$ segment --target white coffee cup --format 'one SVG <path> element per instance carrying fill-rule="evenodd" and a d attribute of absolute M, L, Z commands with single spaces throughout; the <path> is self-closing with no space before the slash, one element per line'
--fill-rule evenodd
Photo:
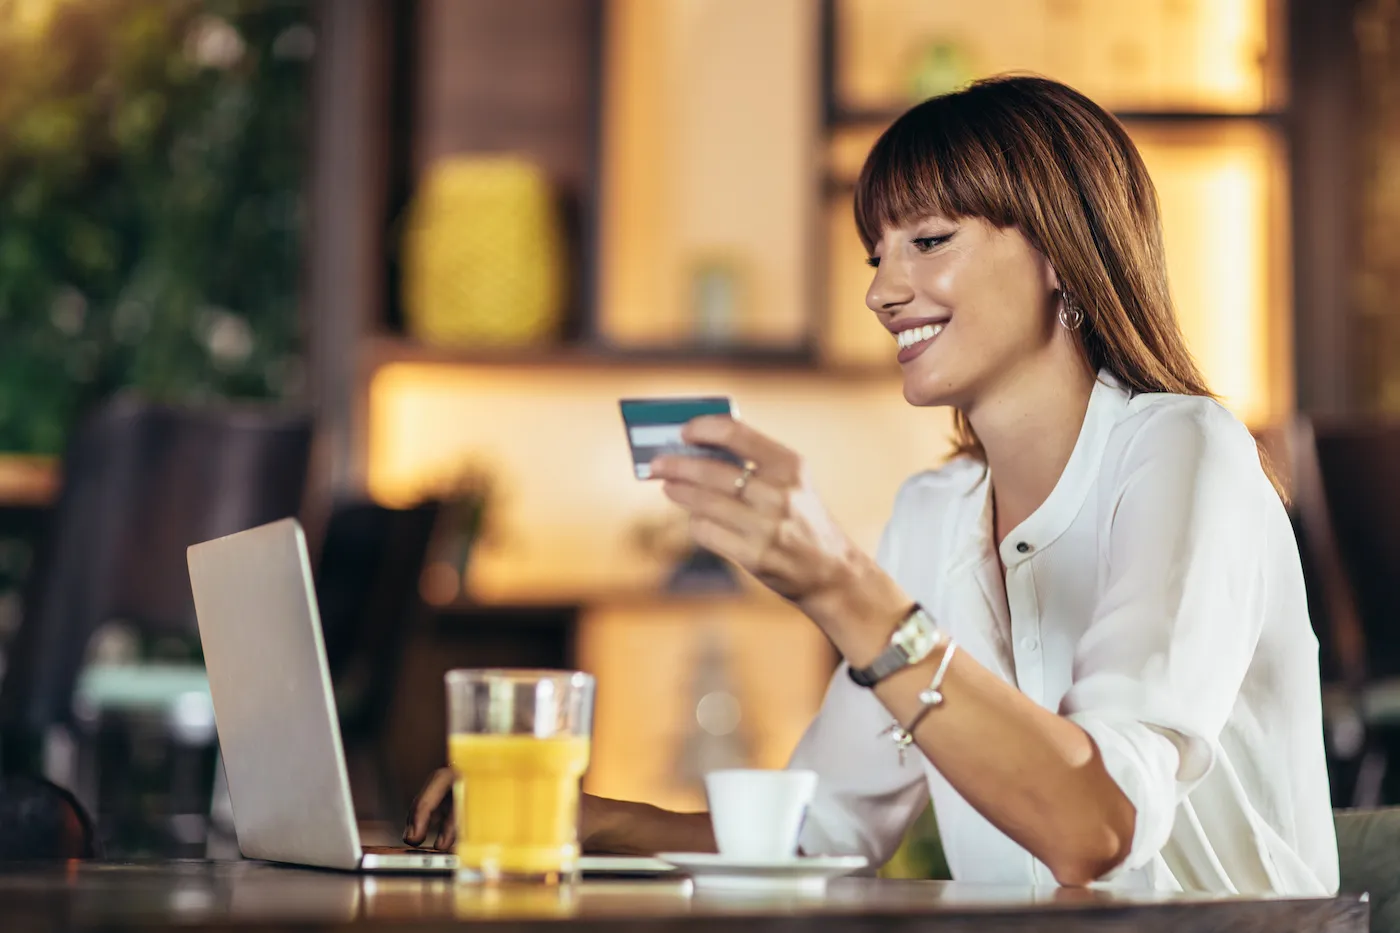
<path fill-rule="evenodd" d="M 807 808 L 812 801 L 817 784 L 816 772 L 801 770 L 753 770 L 735 769 L 709 772 L 705 779 L 713 828 L 720 853 L 727 858 L 767 861 L 789 859 L 796 856 L 799 833 Z"/>

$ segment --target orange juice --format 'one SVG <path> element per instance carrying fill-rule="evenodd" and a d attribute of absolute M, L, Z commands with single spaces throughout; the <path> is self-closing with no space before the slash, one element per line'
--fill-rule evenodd
<path fill-rule="evenodd" d="M 449 760 L 455 775 L 455 811 L 458 824 L 456 852 L 461 867 L 478 870 L 488 879 L 510 876 L 541 876 L 574 872 L 578 857 L 577 824 L 580 780 L 588 765 L 591 745 L 588 737 L 566 736 L 539 738 L 530 735 L 454 734 L 449 737 Z"/>

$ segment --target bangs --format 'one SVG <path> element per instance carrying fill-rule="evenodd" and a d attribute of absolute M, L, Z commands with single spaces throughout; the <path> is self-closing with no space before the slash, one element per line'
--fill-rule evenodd
<path fill-rule="evenodd" d="M 1105 370 L 1134 392 L 1212 396 L 1181 333 L 1172 305 L 1156 193 L 1145 164 L 1127 131 L 1114 116 L 1072 87 L 1034 75 L 1008 75 L 979 81 L 966 88 L 919 103 L 894 121 L 873 145 L 854 188 L 854 217 L 861 240 L 870 253 L 894 230 L 904 231 L 931 215 L 952 220 L 981 220 L 1001 230 L 1017 230 L 1048 263 L 1061 296 L 1070 295 L 1083 314 L 1072 339 L 1091 371 Z M 976 456 L 981 448 L 969 421 L 956 413 L 958 450 Z"/>
<path fill-rule="evenodd" d="M 935 214 L 950 219 L 977 216 L 999 226 L 1016 225 L 1013 176 L 1006 154 L 1010 148 L 984 136 L 988 121 L 979 121 L 983 132 L 977 131 L 962 111 L 976 91 L 976 86 L 963 92 L 928 100 L 906 112 L 880 136 L 869 154 L 857 182 L 854 197 L 854 213 L 858 232 L 868 252 L 873 249 L 885 231 Z"/>

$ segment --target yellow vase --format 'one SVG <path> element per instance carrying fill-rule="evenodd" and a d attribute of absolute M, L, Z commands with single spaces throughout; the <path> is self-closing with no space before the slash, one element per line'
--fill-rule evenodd
<path fill-rule="evenodd" d="M 403 305 L 410 334 L 424 343 L 463 349 L 515 349 L 548 344 L 558 336 L 565 298 L 565 256 L 554 193 L 543 172 L 533 163 L 515 156 L 457 156 L 434 163 L 415 195 L 403 244 Z"/>

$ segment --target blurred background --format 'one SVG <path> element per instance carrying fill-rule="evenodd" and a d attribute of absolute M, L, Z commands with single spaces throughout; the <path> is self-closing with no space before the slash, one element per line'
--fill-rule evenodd
<path fill-rule="evenodd" d="M 729 394 L 747 419 L 805 454 L 832 509 L 860 544 L 873 549 L 899 482 L 949 451 L 947 416 L 906 407 L 888 337 L 862 305 L 869 272 L 850 216 L 853 182 L 873 138 L 907 105 L 995 72 L 1033 71 L 1069 82 L 1118 114 L 1141 149 L 1160 193 L 1173 295 L 1189 344 L 1222 400 L 1264 439 L 1290 481 L 1323 659 L 1335 804 L 1397 802 L 1400 779 L 1389 766 L 1400 704 L 1400 304 L 1400 0 L 320 0 L 0 0 L 0 721 L 6 770 L 40 770 L 75 788 L 98 815 L 110 852 L 202 854 L 228 842 L 212 721 L 182 556 L 185 544 L 292 513 L 307 525 L 357 806 L 363 818 L 396 822 L 421 779 L 444 760 L 442 672 L 458 665 L 571 666 L 600 677 L 591 791 L 681 808 L 703 804 L 702 772 L 735 763 L 780 767 L 817 706 L 836 657 L 814 627 L 687 542 L 683 522 L 651 485 L 634 481 L 615 400 L 629 395 Z M 923 871 L 935 856 L 917 837 L 894 870 Z"/>

